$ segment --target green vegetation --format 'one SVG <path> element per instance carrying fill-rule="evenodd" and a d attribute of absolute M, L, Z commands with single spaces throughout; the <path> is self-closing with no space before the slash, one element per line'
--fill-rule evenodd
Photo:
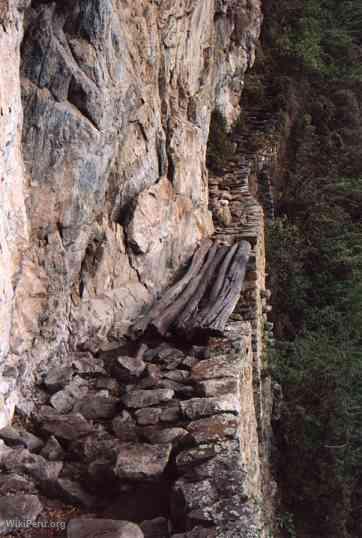
<path fill-rule="evenodd" d="M 362 536 L 362 519 L 359 508 L 362 503 L 362 365 L 362 57 L 362 5 L 360 1 L 275 0 L 267 2 L 262 49 L 254 70 L 249 76 L 243 106 L 256 106 L 274 112 L 279 119 L 280 156 L 274 179 L 278 217 L 268 233 L 268 255 L 277 346 L 271 357 L 275 379 L 282 384 L 285 397 L 284 413 L 276 431 L 280 450 L 280 478 L 284 492 L 283 510 L 293 513 L 296 533 L 311 538 L 356 538 Z M 290 535 L 285 527 L 283 536 Z"/>

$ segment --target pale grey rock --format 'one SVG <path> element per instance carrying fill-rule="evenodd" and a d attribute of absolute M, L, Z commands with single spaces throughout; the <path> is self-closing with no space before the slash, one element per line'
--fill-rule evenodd
<path fill-rule="evenodd" d="M 228 412 L 238 415 L 240 412 L 240 403 L 236 396 L 232 395 L 225 395 L 216 397 L 204 398 L 195 398 L 183 401 L 180 402 L 181 409 L 185 417 L 190 420 L 194 420 L 200 418 Z"/>
<path fill-rule="evenodd" d="M 126 394 L 122 399 L 123 403 L 129 408 L 141 408 L 161 404 L 159 403 L 170 401 L 174 396 L 174 391 L 169 389 L 156 389 L 154 390 L 134 390 Z"/>
<path fill-rule="evenodd" d="M 17 495 L 13 496 L 8 496 L 0 497 L 0 534 L 8 534 L 15 531 L 18 524 L 20 529 L 25 521 L 35 521 L 43 509 L 43 507 L 39 499 L 36 495 Z M 9 521 L 14 522 L 14 527 L 8 524 Z"/>
<path fill-rule="evenodd" d="M 221 354 L 220 356 L 201 361 L 192 368 L 192 378 L 196 381 L 228 377 L 236 378 L 240 376 L 241 370 L 240 361 L 237 359 L 230 360 L 230 357 Z"/>
<path fill-rule="evenodd" d="M 196 443 L 204 443 L 216 441 L 222 441 L 229 438 L 235 438 L 239 432 L 239 422 L 238 418 L 231 414 L 222 414 L 198 420 L 191 423 L 186 427 L 191 434 Z"/>
<path fill-rule="evenodd" d="M 144 538 L 144 534 L 138 525 L 129 522 L 106 519 L 94 519 L 80 518 L 70 520 L 67 527 L 67 538 Z"/>
<path fill-rule="evenodd" d="M 219 499 L 219 495 L 211 480 L 206 479 L 195 482 L 191 482 L 181 478 L 175 482 L 173 493 L 174 497 L 174 501 L 177 505 L 179 503 L 186 508 L 186 511 L 190 511 L 195 509 L 212 505 Z"/>
<path fill-rule="evenodd" d="M 74 396 L 70 394 L 67 390 L 61 390 L 52 395 L 50 399 L 51 404 L 58 413 L 66 413 L 70 412 L 73 408 L 75 401 Z"/>
<path fill-rule="evenodd" d="M 170 444 L 157 445 L 141 444 L 128 444 L 121 445 L 118 454 L 117 462 L 115 468 L 115 473 L 119 478 L 134 481 L 159 478 L 162 474 L 168 462 L 172 448 Z"/>
<path fill-rule="evenodd" d="M 253 513 L 256 509 L 255 506 L 251 507 L 248 503 L 243 502 L 239 495 L 235 495 L 226 499 L 221 499 L 213 504 L 195 509 L 188 514 L 188 518 L 190 522 L 200 523 L 204 522 L 205 523 L 209 522 L 218 523 L 225 522 L 229 523 L 235 520 L 241 528 L 247 529 L 250 522 L 254 520 Z"/>
<path fill-rule="evenodd" d="M 238 378 L 232 377 L 224 377 L 226 378 L 212 379 L 205 381 L 199 381 L 198 385 L 204 396 L 208 397 L 211 396 L 219 396 L 229 394 L 239 395 L 240 383 Z"/>

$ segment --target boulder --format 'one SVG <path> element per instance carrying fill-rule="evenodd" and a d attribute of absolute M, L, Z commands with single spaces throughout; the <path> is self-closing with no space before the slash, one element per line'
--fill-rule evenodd
<path fill-rule="evenodd" d="M 142 436 L 149 442 L 153 444 L 158 444 L 171 443 L 174 445 L 178 444 L 179 441 L 188 435 L 188 431 L 183 428 L 179 427 L 167 428 L 162 429 L 158 429 L 154 427 L 149 427 L 147 428 L 143 428 L 141 432 Z"/>
<path fill-rule="evenodd" d="M 229 394 L 233 394 L 237 395 L 239 392 L 240 383 L 238 378 L 232 377 L 224 377 L 226 378 L 212 379 L 198 382 L 198 386 L 202 394 L 207 397 L 213 396 L 217 396 Z"/>
<path fill-rule="evenodd" d="M 240 401 L 232 394 L 230 395 L 225 395 L 216 397 L 204 398 L 195 398 L 180 402 L 181 409 L 185 417 L 190 420 L 194 420 L 200 418 L 215 415 L 221 413 L 229 412 L 238 415 L 240 412 Z"/>
<path fill-rule="evenodd" d="M 105 419 L 114 417 L 117 407 L 118 399 L 90 393 L 74 406 L 74 411 L 79 413 L 88 419 Z"/>
<path fill-rule="evenodd" d="M 8 426 L 0 430 L 0 439 L 4 440 L 7 445 L 13 447 L 19 447 L 21 446 L 33 451 L 39 450 L 43 445 L 43 441 L 33 434 L 23 429 L 16 429 L 10 426 Z"/>
<path fill-rule="evenodd" d="M 239 377 L 241 374 L 241 368 L 239 360 L 230 360 L 230 357 L 221 354 L 220 356 L 201 361 L 192 368 L 192 379 L 196 381 L 228 377 Z"/>
<path fill-rule="evenodd" d="M 148 390 L 134 390 L 124 395 L 122 399 L 125 405 L 129 408 L 140 408 L 147 407 L 160 404 L 160 403 L 170 401 L 174 396 L 174 391 L 170 389 L 162 389 Z"/>
<path fill-rule="evenodd" d="M 87 435 L 92 429 L 91 425 L 87 421 L 81 414 L 77 413 L 77 414 L 62 415 L 48 414 L 43 417 L 42 426 L 44 430 L 60 438 L 70 440 L 78 439 L 79 437 Z"/>
<path fill-rule="evenodd" d="M 239 432 L 239 422 L 238 418 L 231 414 L 225 414 L 227 413 L 201 419 L 193 422 L 187 426 L 188 431 L 190 432 L 195 442 L 199 444 L 217 441 L 222 441 L 229 438 L 236 438 Z"/>
<path fill-rule="evenodd" d="M 24 527 L 24 522 L 35 521 L 43 509 L 43 507 L 39 499 L 36 495 L 17 495 L 13 496 L 8 496 L 0 497 L 0 534 L 8 534 Z"/>
<path fill-rule="evenodd" d="M 149 479 L 155 479 L 160 477 L 165 469 L 169 459 L 172 447 L 171 444 L 156 445 L 142 444 L 134 444 L 128 443 L 120 446 L 117 461 L 115 468 L 115 473 L 119 478 L 134 481 Z"/>
<path fill-rule="evenodd" d="M 67 528 L 67 538 L 144 538 L 144 534 L 138 525 L 129 522 L 106 519 L 92 519 L 82 518 L 80 519 L 73 519 L 69 521 Z"/>
<path fill-rule="evenodd" d="M 47 389 L 52 393 L 60 390 L 66 386 L 70 382 L 74 372 L 71 367 L 54 367 L 49 369 L 44 379 L 44 383 Z"/>
<path fill-rule="evenodd" d="M 7 456 L 3 463 L 4 468 L 9 471 L 21 474 L 26 474 L 32 477 L 37 482 L 41 484 L 47 481 L 56 479 L 61 471 L 63 466 L 63 462 L 49 462 L 40 455 L 31 453 L 26 449 L 13 449 Z"/>

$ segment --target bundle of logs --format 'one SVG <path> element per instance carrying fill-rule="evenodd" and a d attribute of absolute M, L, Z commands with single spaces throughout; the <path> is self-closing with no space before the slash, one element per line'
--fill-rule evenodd
<path fill-rule="evenodd" d="M 177 335 L 190 340 L 198 336 L 209 336 L 222 335 L 228 320 L 238 302 L 243 287 L 247 264 L 250 256 L 251 246 L 248 242 L 242 241 L 231 246 L 226 246 L 212 240 L 208 239 L 202 241 L 195 253 L 188 269 L 182 278 L 169 289 L 131 329 L 136 338 L 148 331 L 164 336 L 171 334 Z"/>

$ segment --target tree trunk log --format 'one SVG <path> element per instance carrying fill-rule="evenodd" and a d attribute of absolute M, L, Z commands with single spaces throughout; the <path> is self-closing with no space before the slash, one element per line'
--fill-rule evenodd
<path fill-rule="evenodd" d="M 215 242 L 209 251 L 209 252 L 205 263 L 198 275 L 193 279 L 191 280 L 177 300 L 172 304 L 156 319 L 152 315 L 152 319 L 150 326 L 160 334 L 164 336 L 167 334 L 169 328 L 184 309 L 186 305 L 199 287 L 202 277 L 213 262 L 218 252 L 218 246 Z"/>
<path fill-rule="evenodd" d="M 195 290 L 192 295 L 187 296 L 187 303 L 185 307 L 178 317 L 175 323 L 175 328 L 176 332 L 183 333 L 185 329 L 190 328 L 190 322 L 198 311 L 198 308 L 204 297 L 207 290 L 216 274 L 219 267 L 225 257 L 227 257 L 228 247 L 222 246 L 217 249 L 216 254 L 207 268 L 206 263 L 200 274 L 197 278 L 194 286 Z"/>
<path fill-rule="evenodd" d="M 171 304 L 178 298 L 192 279 L 197 276 L 213 243 L 210 239 L 204 239 L 193 256 L 190 266 L 184 276 L 167 291 L 165 293 L 138 322 L 133 325 L 132 330 L 133 337 L 139 337 L 145 332 L 149 324 L 160 316 L 168 307 Z"/>
<path fill-rule="evenodd" d="M 212 334 L 222 334 L 226 324 L 238 301 L 243 287 L 247 264 L 251 249 L 251 244 L 245 241 L 241 241 L 233 259 L 226 273 L 222 286 L 218 280 L 214 283 L 217 288 L 217 297 L 213 303 L 207 303 L 202 310 L 192 321 L 192 327 L 194 332 L 209 332 Z M 211 293 L 214 298 L 213 290 Z"/>

